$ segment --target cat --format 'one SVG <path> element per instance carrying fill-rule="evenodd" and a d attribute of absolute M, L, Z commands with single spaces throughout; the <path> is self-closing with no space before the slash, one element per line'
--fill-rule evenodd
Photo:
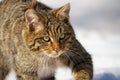
<path fill-rule="evenodd" d="M 4 80 L 6 75 L 7 75 L 10 70 L 15 70 L 17 80 L 55 80 L 55 72 L 58 67 L 67 67 L 71 69 L 73 73 L 73 79 L 76 80 L 92 80 L 93 76 L 93 65 L 91 56 L 82 46 L 80 42 L 76 39 L 74 31 L 72 26 L 70 23 L 69 15 L 70 9 L 70 5 L 69 3 L 59 8 L 53 9 L 35 0 L 3 0 L 0 4 L 0 56 L 0 80 Z"/>

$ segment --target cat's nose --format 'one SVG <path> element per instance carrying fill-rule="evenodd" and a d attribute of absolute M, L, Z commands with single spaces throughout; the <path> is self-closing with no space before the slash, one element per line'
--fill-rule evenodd
<path fill-rule="evenodd" d="M 60 48 L 55 48 L 54 50 L 58 53 L 60 50 Z"/>

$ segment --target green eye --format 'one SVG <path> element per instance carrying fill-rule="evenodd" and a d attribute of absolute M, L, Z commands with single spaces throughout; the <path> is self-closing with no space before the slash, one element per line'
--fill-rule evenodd
<path fill-rule="evenodd" d="M 61 34 L 60 35 L 60 39 L 64 39 L 65 38 L 65 34 L 63 33 Z"/>
<path fill-rule="evenodd" d="M 43 40 L 46 42 L 50 41 L 50 37 L 49 36 L 45 36 L 44 35 Z"/>

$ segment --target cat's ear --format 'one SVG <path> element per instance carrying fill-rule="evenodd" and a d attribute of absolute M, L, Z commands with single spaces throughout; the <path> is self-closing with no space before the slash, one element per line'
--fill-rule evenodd
<path fill-rule="evenodd" d="M 26 25 L 29 30 L 29 31 L 33 31 L 38 32 L 38 31 L 43 29 L 43 27 L 42 20 L 41 22 L 37 14 L 33 9 L 30 9 L 25 12 Z"/>
<path fill-rule="evenodd" d="M 69 18 L 70 8 L 70 3 L 67 3 L 67 4 L 57 9 L 53 10 L 52 9 L 52 14 L 53 12 L 56 16 L 60 16 L 59 15 L 64 17 L 65 18 Z"/>

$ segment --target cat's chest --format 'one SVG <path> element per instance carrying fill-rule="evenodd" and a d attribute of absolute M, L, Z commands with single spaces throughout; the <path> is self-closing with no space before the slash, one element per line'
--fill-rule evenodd
<path fill-rule="evenodd" d="M 58 60 L 53 58 L 51 58 L 47 56 L 41 56 L 40 58 L 39 56 L 38 63 L 40 65 L 37 65 L 41 68 L 48 68 L 48 65 L 50 67 L 51 65 L 51 67 L 56 66 L 57 66 L 57 64 Z"/>
<path fill-rule="evenodd" d="M 39 60 L 39 61 L 38 65 L 39 63 L 38 68 L 38 74 L 40 78 L 53 75 L 55 73 L 55 69 L 56 71 L 58 64 L 57 66 L 57 61 L 54 59 L 46 57 L 41 57 Z"/>

